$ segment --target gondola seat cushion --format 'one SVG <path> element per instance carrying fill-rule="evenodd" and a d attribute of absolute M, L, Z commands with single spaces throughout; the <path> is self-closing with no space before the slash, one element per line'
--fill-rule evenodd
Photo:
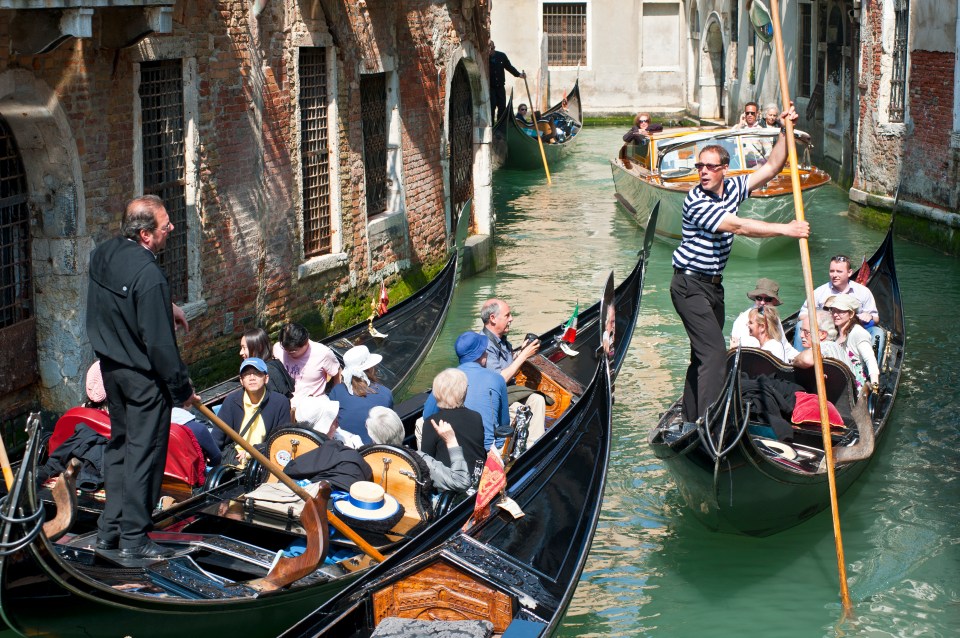
<path fill-rule="evenodd" d="M 791 420 L 793 424 L 802 424 L 807 423 L 820 424 L 820 418 L 819 401 L 817 395 L 803 392 L 795 392 L 796 401 Z M 844 423 L 842 417 L 833 403 L 827 401 L 828 419 L 832 427 L 843 427 Z"/>
<path fill-rule="evenodd" d="M 188 428 L 179 424 L 171 423 L 166 463 L 164 473 L 166 477 L 182 481 L 192 486 L 202 485 L 205 477 L 205 463 L 202 450 L 193 432 Z M 100 410 L 81 407 L 75 407 L 67 411 L 57 422 L 48 443 L 48 453 L 53 452 L 73 434 L 79 424 L 83 423 L 102 436 L 110 438 L 110 418 L 108 414 Z"/>

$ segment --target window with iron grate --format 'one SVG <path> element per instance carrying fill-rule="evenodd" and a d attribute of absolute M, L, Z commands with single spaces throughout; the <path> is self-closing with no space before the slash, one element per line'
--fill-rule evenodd
<path fill-rule="evenodd" d="M 362 126 L 364 142 L 364 158 L 367 213 L 369 218 L 385 211 L 387 202 L 386 162 L 387 156 L 386 87 L 386 73 L 374 73 L 361 75 L 360 85 Z"/>
<path fill-rule="evenodd" d="M 889 122 L 903 122 L 905 117 L 905 101 L 908 53 L 907 49 L 909 20 L 909 0 L 894 0 L 894 9 L 895 25 L 891 87 L 889 110 Z"/>
<path fill-rule="evenodd" d="M 0 329 L 10 326 L 33 317 L 32 274 L 30 255 L 30 236 L 29 215 L 27 203 L 28 191 L 24 169 L 14 136 L 5 119 L 0 115 Z"/>
<path fill-rule="evenodd" d="M 327 51 L 324 47 L 301 47 L 299 53 L 299 91 L 303 217 L 303 239 L 304 257 L 309 258 L 331 253 L 331 207 L 328 114 Z"/>
<path fill-rule="evenodd" d="M 810 97 L 813 89 L 814 66 L 816 53 L 814 33 L 813 12 L 813 4 L 805 3 L 800 3 L 798 7 L 799 11 L 799 27 L 798 31 L 799 43 L 798 78 L 798 97 Z"/>
<path fill-rule="evenodd" d="M 180 303 L 188 302 L 188 265 L 184 115 L 183 67 L 181 59 L 141 62 L 139 92 L 142 128 L 143 193 L 157 195 L 163 201 L 174 229 L 168 236 L 165 248 L 157 257 L 168 278 L 173 302 Z"/>
<path fill-rule="evenodd" d="M 587 3 L 559 3 L 545 2 L 542 7 L 543 13 L 543 33 L 547 38 L 548 66 L 585 66 L 587 62 Z"/>

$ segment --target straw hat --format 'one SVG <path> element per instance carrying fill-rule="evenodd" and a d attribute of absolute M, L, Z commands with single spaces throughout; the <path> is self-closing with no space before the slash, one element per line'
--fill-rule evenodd
<path fill-rule="evenodd" d="M 856 313 L 860 310 L 860 302 L 854 296 L 847 294 L 839 294 L 828 297 L 824 303 L 824 309 L 833 308 L 845 311 Z"/>
<path fill-rule="evenodd" d="M 302 397 L 298 402 L 295 413 L 297 421 L 309 423 L 311 428 L 324 434 L 328 433 L 333 422 L 339 414 L 340 402 L 329 399 L 326 395 Z"/>
<path fill-rule="evenodd" d="M 403 516 L 404 508 L 393 496 L 386 494 L 383 488 L 376 483 L 368 481 L 356 481 L 351 487 L 348 497 L 334 501 L 333 506 L 336 513 L 346 519 L 348 523 L 374 531 L 386 532 L 395 525 Z"/>
<path fill-rule="evenodd" d="M 343 361 L 342 380 L 349 393 L 353 394 L 352 382 L 353 378 L 360 378 L 369 385 L 370 380 L 364 372 L 377 365 L 383 360 L 382 355 L 371 353 L 366 346 L 361 345 L 348 349 L 343 356 Z"/>

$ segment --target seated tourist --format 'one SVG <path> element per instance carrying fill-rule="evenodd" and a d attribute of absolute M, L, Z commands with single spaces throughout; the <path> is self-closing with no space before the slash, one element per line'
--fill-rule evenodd
<path fill-rule="evenodd" d="M 217 416 L 253 446 L 260 446 L 275 429 L 289 425 L 291 421 L 290 408 L 290 401 L 281 394 L 267 390 L 268 375 L 266 362 L 258 358 L 248 358 L 243 361 L 240 367 L 240 376 L 241 388 L 227 395 Z M 241 446 L 234 444 L 222 431 L 218 430 L 213 434 L 219 447 L 224 451 L 222 463 L 244 467 L 248 460 L 248 454 Z"/>
<path fill-rule="evenodd" d="M 422 451 L 415 451 L 426 463 L 435 488 L 439 491 L 466 491 L 471 485 L 471 477 L 455 432 L 448 422 L 441 420 L 437 420 L 435 416 L 427 419 L 431 427 L 444 442 L 450 463 L 448 466 Z M 366 425 L 370 439 L 376 444 L 388 445 L 396 447 L 403 447 L 404 431 L 402 420 L 393 410 L 382 407 L 374 407 L 370 412 Z"/>
<path fill-rule="evenodd" d="M 662 131 L 663 125 L 652 123 L 649 113 L 638 113 L 634 120 L 634 125 L 622 138 L 624 142 L 631 143 L 645 143 L 650 133 Z"/>
<path fill-rule="evenodd" d="M 815 289 L 814 294 L 815 302 L 818 309 L 822 309 L 827 298 L 834 295 L 845 294 L 852 295 L 859 303 L 858 320 L 867 327 L 879 322 L 877 306 L 872 292 L 864 285 L 851 281 L 853 270 L 850 257 L 842 254 L 838 254 L 831 258 L 829 265 L 829 282 Z M 806 310 L 806 300 L 800 310 L 801 314 Z"/>
<path fill-rule="evenodd" d="M 734 348 L 740 345 L 752 347 L 761 347 L 756 343 L 750 340 L 750 333 L 748 327 L 749 312 L 754 309 L 782 305 L 779 296 L 779 284 L 771 279 L 761 278 L 756 281 L 755 289 L 747 293 L 747 297 L 755 304 L 741 313 L 734 322 L 731 332 L 730 341 L 730 347 Z M 787 342 L 781 322 L 777 313 L 777 326 L 785 351 L 789 361 L 796 354 L 796 350 Z"/>
<path fill-rule="evenodd" d="M 758 347 L 770 353 L 784 363 L 789 363 L 796 355 L 796 351 L 784 341 L 780 318 L 776 310 L 772 305 L 758 308 L 753 308 L 748 311 L 748 324 L 749 336 L 741 340 L 740 346 L 751 347 Z"/>
<path fill-rule="evenodd" d="M 295 410 L 301 397 L 322 395 L 326 392 L 328 382 L 339 374 L 340 370 L 339 362 L 331 349 L 324 345 L 309 339 L 309 333 L 301 324 L 289 323 L 281 327 L 278 344 L 274 344 L 273 355 L 283 364 L 295 383 L 291 405 Z"/>
<path fill-rule="evenodd" d="M 879 383 L 879 368 L 871 337 L 867 330 L 861 326 L 857 313 L 860 307 L 857 299 L 851 295 L 843 294 L 829 297 L 824 303 L 824 310 L 830 313 L 837 331 L 836 342 L 844 349 L 845 361 L 854 372 L 858 390 L 868 379 L 874 390 Z"/>
<path fill-rule="evenodd" d="M 382 355 L 371 353 L 366 346 L 355 346 L 344 353 L 343 358 L 342 382 L 332 387 L 329 393 L 331 399 L 339 402 L 339 428 L 360 438 L 363 445 L 372 443 L 367 433 L 366 420 L 370 409 L 375 406 L 392 408 L 394 404 L 393 396 L 391 390 L 378 382 L 375 368 L 382 360 Z"/>
<path fill-rule="evenodd" d="M 819 309 L 816 313 L 816 318 L 821 354 L 822 358 L 829 358 L 843 362 L 849 366 L 842 348 L 835 341 L 837 334 L 831 313 Z M 801 314 L 799 322 L 799 332 L 804 349 L 795 356 L 792 363 L 795 368 L 811 368 L 815 365 L 811 348 L 813 341 L 811 335 L 810 321 L 807 314 Z"/>
<path fill-rule="evenodd" d="M 450 424 L 461 446 L 463 455 L 473 484 L 479 479 L 486 457 L 483 422 L 480 414 L 464 406 L 468 383 L 466 374 L 458 369 L 450 368 L 442 371 L 435 377 L 432 387 L 432 394 L 439 410 L 429 417 L 437 422 L 446 422 Z M 420 450 L 449 467 L 452 465 L 445 442 L 433 427 L 427 427 L 422 430 Z"/>
<path fill-rule="evenodd" d="M 527 105 L 520 103 L 517 109 L 516 118 L 522 126 L 532 126 L 532 121 L 527 119 L 528 115 L 528 109 Z"/>
<path fill-rule="evenodd" d="M 292 397 L 295 385 L 293 380 L 282 363 L 273 356 L 272 348 L 268 334 L 263 328 L 253 328 L 244 332 L 240 341 L 240 358 L 245 359 L 253 357 L 262 359 L 267 363 L 269 379 L 267 389 L 285 395 L 288 399 Z"/>

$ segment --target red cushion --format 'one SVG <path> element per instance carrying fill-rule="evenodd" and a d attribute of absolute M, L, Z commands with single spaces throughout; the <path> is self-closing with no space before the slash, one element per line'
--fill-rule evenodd
<path fill-rule="evenodd" d="M 819 401 L 817 395 L 803 392 L 795 392 L 796 402 L 791 421 L 795 424 L 809 423 L 820 424 L 820 418 Z M 829 423 L 835 427 L 842 427 L 844 424 L 841 416 L 836 408 L 831 402 L 827 401 L 827 410 Z"/>
<path fill-rule="evenodd" d="M 193 486 L 201 485 L 204 481 L 205 465 L 203 454 L 194 434 L 187 426 L 171 423 L 167 456 L 164 473 L 169 477 L 183 481 Z M 87 425 L 106 438 L 110 438 L 110 419 L 107 413 L 100 410 L 76 407 L 67 411 L 57 422 L 48 443 L 48 451 L 52 452 L 71 436 L 80 423 Z"/>

